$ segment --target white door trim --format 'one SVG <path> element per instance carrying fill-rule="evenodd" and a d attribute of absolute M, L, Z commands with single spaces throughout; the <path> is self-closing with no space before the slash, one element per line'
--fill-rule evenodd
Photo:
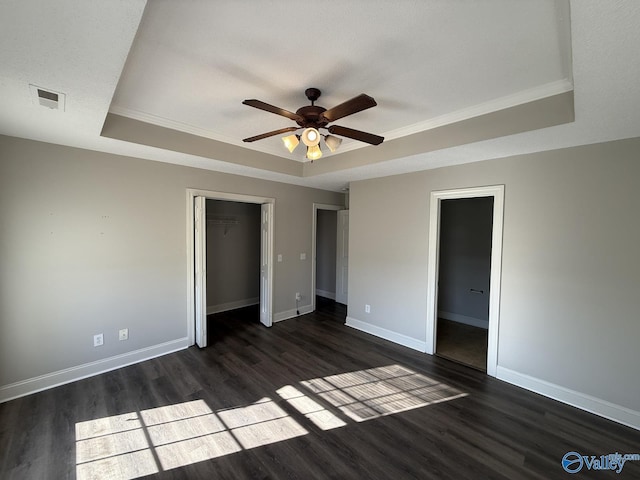
<path fill-rule="evenodd" d="M 207 298 L 206 294 L 207 290 L 207 250 L 206 246 L 207 238 L 206 207 L 206 198 L 203 196 L 195 196 L 194 206 L 195 210 L 194 219 L 195 250 L 194 254 L 195 274 L 194 273 L 195 282 L 195 344 L 202 348 L 207 347 Z"/>
<path fill-rule="evenodd" d="M 274 205 L 271 203 L 262 203 L 261 208 L 260 232 L 261 237 L 260 260 L 260 322 L 267 327 L 271 327 L 273 322 L 273 297 L 272 293 L 273 277 L 273 211 Z"/>
<path fill-rule="evenodd" d="M 346 208 L 343 206 L 333 205 L 329 204 L 313 203 L 312 212 L 312 241 L 311 256 L 312 260 L 311 279 L 311 301 L 312 311 L 316 311 L 316 268 L 317 244 L 316 246 L 317 234 L 317 214 L 318 210 L 325 210 L 338 211 Z"/>
<path fill-rule="evenodd" d="M 337 213 L 336 257 L 336 302 L 348 305 L 348 273 L 349 241 L 349 210 L 342 210 Z"/>
<path fill-rule="evenodd" d="M 429 234 L 427 276 L 428 281 L 427 292 L 427 326 L 426 353 L 434 355 L 436 346 L 437 312 L 437 295 L 438 261 L 440 229 L 440 205 L 442 200 L 481 197 L 494 197 L 493 218 L 489 308 L 489 321 L 487 363 L 487 375 L 495 377 L 497 374 L 498 356 L 499 320 L 503 226 L 504 200 L 504 185 L 489 186 L 431 192 L 430 201 Z"/>
<path fill-rule="evenodd" d="M 275 205 L 275 199 L 273 198 L 198 189 L 188 188 L 186 191 L 187 220 L 186 224 L 187 258 L 187 328 L 189 345 L 194 345 L 195 341 L 195 246 L 194 204 L 195 197 L 202 196 L 208 199 L 233 201 L 246 203 L 263 204 L 268 203 L 274 205 L 271 211 L 271 216 L 270 221 L 273 226 Z M 273 274 L 269 279 L 269 304 L 272 311 L 273 308 Z M 274 237 L 274 229 L 270 228 L 270 237 L 271 253 L 270 257 L 271 263 L 273 259 Z M 273 271 L 273 265 L 271 264 L 271 271 Z"/>

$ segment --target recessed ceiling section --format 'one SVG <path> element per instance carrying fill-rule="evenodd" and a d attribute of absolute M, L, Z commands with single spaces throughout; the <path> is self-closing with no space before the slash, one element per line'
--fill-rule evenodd
<path fill-rule="evenodd" d="M 294 176 L 307 177 L 403 158 L 418 154 L 562 124 L 574 121 L 573 91 L 561 94 L 416 133 L 408 136 L 387 141 L 380 145 L 327 156 L 320 161 L 303 163 L 273 155 L 244 149 L 238 146 L 223 142 L 109 113 L 101 135 L 106 137 L 228 162 L 249 167 L 262 169 Z"/>
<path fill-rule="evenodd" d="M 191 155 L 219 160 L 243 166 L 301 177 L 303 173 L 303 163 L 292 160 L 246 149 L 241 147 L 209 138 L 195 135 L 178 130 L 172 129 L 109 113 L 106 119 L 101 135 L 105 137 Z"/>
<path fill-rule="evenodd" d="M 335 191 L 353 181 L 640 136 L 640 62 L 636 61 L 640 38 L 640 2 L 633 0 L 606 2 L 599 0 L 488 0 L 480 2 L 443 0 L 350 0 L 333 9 L 317 8 L 312 17 L 297 1 L 221 0 L 210 2 L 68 0 L 0 2 L 0 44 L 12 46 L 0 50 L 0 134 L 126 156 Z M 311 86 L 323 91 L 317 104 L 328 109 L 364 92 L 376 99 L 377 106 L 340 120 L 339 125 L 384 136 L 383 144 L 371 147 L 345 138 L 334 153 L 323 147 L 323 156 L 311 165 L 300 146 L 290 153 L 278 135 L 247 146 L 241 139 L 290 126 L 288 119 L 242 105 L 242 100 L 256 98 L 292 111 L 309 104 L 303 92 Z M 66 94 L 64 111 L 41 107 L 28 85 Z M 575 116 L 568 110 L 575 101 Z"/>
<path fill-rule="evenodd" d="M 121 139 L 117 123 L 132 119 L 147 135 L 136 140 L 135 131 L 125 133 L 126 141 L 150 145 L 152 126 L 197 137 L 199 155 L 223 161 L 242 162 L 240 151 L 264 154 L 261 168 L 297 175 L 292 169 L 307 174 L 340 166 L 341 159 L 357 163 L 368 157 L 377 162 L 401 157 L 402 152 L 431 151 L 442 147 L 486 139 L 573 121 L 573 86 L 569 8 L 568 1 L 514 2 L 510 0 L 468 2 L 401 0 L 397 2 L 356 0 L 340 4 L 340 14 L 310 26 L 308 12 L 294 0 L 196 2 L 187 7 L 171 0 L 157 0 L 148 4 L 114 96 L 103 135 Z M 342 119 L 340 125 L 385 136 L 385 143 L 375 148 L 345 137 L 337 152 L 329 151 L 311 167 L 291 169 L 289 162 L 305 163 L 304 148 L 290 153 L 279 135 L 248 144 L 241 139 L 260 133 L 296 126 L 286 118 L 243 106 L 244 99 L 256 98 L 294 112 L 308 102 L 303 93 L 310 86 L 323 90 L 317 105 L 329 108 L 364 92 L 375 98 L 378 106 Z M 463 136 L 458 141 L 428 143 L 476 118 L 489 119 L 494 112 L 527 112 L 531 108 L 537 112 L 534 120 L 508 115 L 511 124 L 494 123 Z M 184 152 L 183 136 L 179 146 L 168 147 L 164 138 L 161 148 Z M 253 154 L 246 153 L 249 164 L 257 163 Z M 546 120 L 539 114 L 546 111 L 552 111 Z"/>

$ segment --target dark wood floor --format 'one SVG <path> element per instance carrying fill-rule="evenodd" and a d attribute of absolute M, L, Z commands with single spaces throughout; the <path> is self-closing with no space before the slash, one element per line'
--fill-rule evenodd
<path fill-rule="evenodd" d="M 436 354 L 443 357 L 478 369 L 486 372 L 488 337 L 488 330 L 440 318 L 437 319 L 437 327 Z"/>
<path fill-rule="evenodd" d="M 217 316 L 210 321 L 210 347 L 189 349 L 9 402 L 0 405 L 0 479 L 133 478 L 190 479 L 322 479 L 541 479 L 568 478 L 561 465 L 562 456 L 569 450 L 591 455 L 640 452 L 639 432 L 490 378 L 474 369 L 404 348 L 344 326 L 345 307 L 320 301 L 320 311 L 279 323 L 268 329 L 260 325 L 252 310 Z M 640 478 L 640 462 L 627 462 L 619 479 Z M 575 478 L 618 478 L 614 473 L 583 470 Z"/>

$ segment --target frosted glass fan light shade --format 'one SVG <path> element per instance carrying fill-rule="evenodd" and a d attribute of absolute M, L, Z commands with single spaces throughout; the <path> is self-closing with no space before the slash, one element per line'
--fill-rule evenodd
<path fill-rule="evenodd" d="M 308 128 L 303 131 L 301 139 L 304 144 L 308 147 L 312 147 L 318 145 L 320 141 L 320 135 L 317 129 L 313 128 Z"/>
<path fill-rule="evenodd" d="M 293 134 L 282 138 L 283 142 L 285 146 L 289 151 L 291 154 L 299 144 L 299 140 L 297 135 Z"/>
<path fill-rule="evenodd" d="M 336 151 L 340 145 L 342 141 L 342 139 L 331 135 L 327 135 L 325 138 L 325 143 L 332 153 Z"/>
<path fill-rule="evenodd" d="M 307 149 L 307 158 L 311 160 L 312 161 L 321 158 L 322 154 L 322 152 L 319 146 L 317 145 L 313 145 L 315 146 L 309 146 Z"/>

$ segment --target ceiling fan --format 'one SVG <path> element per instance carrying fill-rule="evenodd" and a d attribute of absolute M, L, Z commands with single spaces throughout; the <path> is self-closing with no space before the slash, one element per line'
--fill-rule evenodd
<path fill-rule="evenodd" d="M 306 157 L 313 160 L 321 157 L 320 140 L 322 136 L 326 145 L 333 153 L 339 146 L 343 139 L 330 135 L 319 134 L 319 129 L 327 130 L 329 133 L 353 139 L 373 145 L 380 145 L 385 137 L 337 125 L 327 125 L 331 122 L 378 105 L 373 98 L 363 93 L 351 99 L 328 110 L 323 107 L 315 105 L 315 101 L 320 97 L 321 91 L 316 88 L 307 88 L 305 94 L 312 105 L 300 107 L 295 113 L 255 99 L 243 100 L 243 104 L 286 117 L 296 122 L 298 126 L 291 126 L 243 139 L 244 142 L 252 142 L 285 133 L 293 132 L 300 129 L 304 129 L 301 135 L 290 135 L 282 138 L 286 146 L 291 153 L 297 146 L 300 140 L 308 147 Z"/>

